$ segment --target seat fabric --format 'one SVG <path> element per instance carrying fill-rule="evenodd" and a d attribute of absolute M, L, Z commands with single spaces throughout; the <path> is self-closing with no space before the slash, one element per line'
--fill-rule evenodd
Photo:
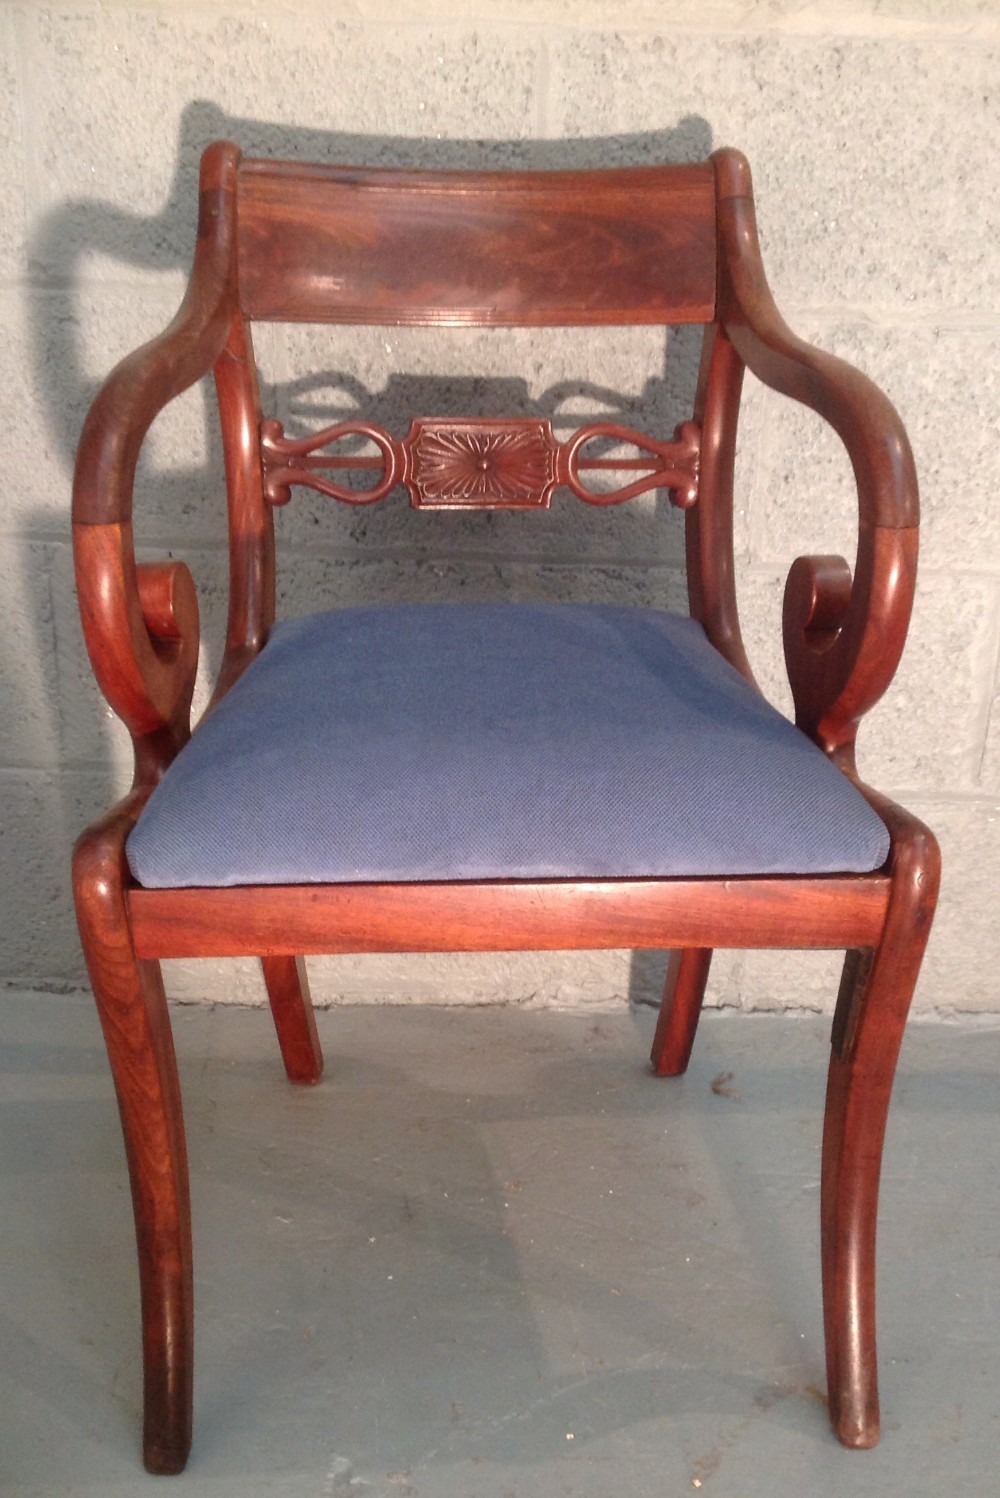
<path fill-rule="evenodd" d="M 148 887 L 509 878 L 749 875 L 871 871 L 884 863 L 890 844 L 885 826 L 849 781 L 714 650 L 697 622 L 662 612 L 599 605 L 433 604 L 341 609 L 277 624 L 267 645 L 171 765 L 129 838 L 128 859 L 135 879 Z"/>

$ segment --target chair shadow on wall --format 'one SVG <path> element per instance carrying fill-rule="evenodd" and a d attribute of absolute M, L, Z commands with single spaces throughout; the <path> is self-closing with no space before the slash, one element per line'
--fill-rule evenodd
<path fill-rule="evenodd" d="M 34 300 L 31 343 L 35 383 L 45 407 L 47 436 L 68 478 L 83 417 L 106 372 L 84 354 L 85 263 L 98 256 L 127 271 L 187 273 L 192 252 L 199 157 L 211 139 L 233 138 L 247 154 L 353 165 L 486 169 L 565 169 L 705 159 L 713 147 L 710 125 L 695 115 L 661 131 L 599 138 L 500 141 L 399 138 L 307 129 L 232 116 L 208 101 L 194 101 L 182 115 L 171 194 L 160 213 L 146 217 L 83 198 L 62 203 L 39 222 L 30 256 L 45 278 L 47 294 Z M 557 495 L 551 514 L 426 515 L 410 509 L 400 491 L 371 509 L 356 509 L 298 490 L 278 523 L 279 613 L 371 601 L 362 591 L 364 567 L 338 567 L 338 596 L 295 598 L 294 580 L 306 550 L 342 557 L 354 548 L 358 562 L 393 555 L 391 598 L 508 598 L 532 595 L 531 581 L 561 567 L 560 598 L 683 607 L 683 525 L 664 493 L 601 512 L 592 536 L 607 527 L 608 547 L 593 542 L 588 556 L 557 547 L 576 500 Z M 268 367 L 265 332 L 261 337 L 262 406 L 296 434 L 359 415 L 403 436 L 412 415 L 537 415 L 551 418 L 558 438 L 596 413 L 663 437 L 691 413 L 701 331 L 682 327 L 666 334 L 662 371 L 639 391 L 624 392 L 583 380 L 560 380 L 539 394 L 524 377 L 468 376 L 391 371 L 381 390 L 370 390 L 347 368 L 317 369 L 287 379 Z M 201 545 L 202 537 L 225 537 L 224 478 L 212 381 L 205 380 L 200 393 L 209 440 L 204 456 L 183 455 L 174 467 L 141 462 L 137 483 L 136 535 L 145 555 L 183 554 L 195 573 L 203 615 L 203 647 L 211 676 L 221 657 L 226 581 L 225 550 Z M 69 660 L 61 665 L 61 692 L 70 696 L 70 716 L 88 727 L 69 747 L 97 784 L 93 806 L 63 805 L 67 849 L 83 818 L 99 812 L 120 789 L 121 755 L 87 668 L 70 588 L 57 590 L 58 632 Z M 642 1003 L 659 999 L 667 954 L 637 951 L 630 962 L 629 998 Z M 34 517 L 45 533 L 66 533 L 67 515 L 63 508 Z"/>

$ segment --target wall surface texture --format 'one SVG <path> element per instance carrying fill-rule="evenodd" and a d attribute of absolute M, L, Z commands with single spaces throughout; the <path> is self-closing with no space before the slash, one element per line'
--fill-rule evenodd
<path fill-rule="evenodd" d="M 1000 592 L 1000 6 L 968 0 L 816 0 L 344 0 L 340 3 L 193 3 L 0 5 L 0 462 L 5 480 L 0 506 L 0 884 L 0 978 L 39 991 L 86 985 L 71 914 L 66 858 L 74 834 L 128 782 L 127 741 L 93 686 L 76 619 L 68 528 L 72 455 L 87 402 L 114 361 L 165 324 L 179 300 L 192 244 L 197 158 L 206 141 L 227 135 L 252 153 L 356 163 L 506 166 L 602 165 L 702 158 L 720 143 L 741 146 L 754 166 L 764 253 L 777 300 L 797 331 L 857 363 L 889 391 L 913 436 L 924 500 L 922 568 L 911 638 L 896 683 L 861 733 L 860 762 L 867 779 L 915 808 L 941 836 L 947 875 L 917 1003 L 927 1015 L 1000 1014 L 999 698 Z M 605 514 L 566 501 L 550 514 L 437 517 L 410 512 L 402 495 L 371 511 L 350 511 L 301 493 L 279 517 L 280 604 L 286 613 L 386 598 L 588 599 L 684 606 L 679 518 L 651 498 Z M 689 411 L 697 343 L 687 334 L 615 330 L 501 334 L 272 329 L 259 330 L 266 406 L 299 431 L 362 409 L 401 432 L 411 414 L 548 412 L 564 430 L 583 412 L 611 411 L 660 432 Z M 799 552 L 853 551 L 854 497 L 848 462 L 821 424 L 750 382 L 739 457 L 738 559 L 746 641 L 772 700 L 787 710 L 778 625 L 784 572 Z M 317 960 L 312 966 L 315 999 L 593 1005 L 653 997 L 664 973 L 662 955 L 615 953 Z M 224 613 L 224 504 L 210 390 L 192 390 L 154 426 L 137 493 L 137 530 L 146 555 L 183 555 L 199 582 L 205 637 L 200 699 L 218 661 Z M 837 988 L 835 955 L 719 953 L 710 1001 L 749 1008 L 830 1008 Z M 252 963 L 168 964 L 168 990 L 181 999 L 260 999 Z"/>

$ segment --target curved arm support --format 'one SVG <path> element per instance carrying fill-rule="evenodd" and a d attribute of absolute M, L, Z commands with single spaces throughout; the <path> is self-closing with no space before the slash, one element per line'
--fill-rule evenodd
<path fill-rule="evenodd" d="M 210 371 L 225 343 L 236 306 L 235 254 L 235 194 L 239 149 L 228 143 L 216 143 L 202 158 L 197 239 L 191 276 L 183 302 L 167 330 L 122 360 L 104 383 L 89 410 L 83 426 L 74 475 L 73 518 L 75 524 L 127 523 L 131 518 L 133 482 L 141 444 L 153 420 L 171 400 Z"/>
<path fill-rule="evenodd" d="M 141 445 L 156 415 L 175 397 L 214 367 L 237 311 L 235 268 L 235 192 L 239 150 L 229 143 L 218 143 L 203 156 L 199 200 L 198 238 L 190 281 L 183 303 L 167 330 L 118 364 L 95 398 L 85 421 L 77 457 L 73 492 L 74 550 L 78 595 L 88 650 L 103 693 L 130 730 L 140 758 L 139 741 L 166 734 L 153 759 L 169 759 L 189 733 L 189 713 L 198 649 L 198 613 L 193 580 L 182 564 L 136 564 L 131 523 L 134 478 Z"/>
<path fill-rule="evenodd" d="M 853 765 L 853 746 L 860 717 L 878 701 L 893 677 L 905 641 L 915 581 L 919 512 L 917 482 L 911 449 L 899 416 L 886 396 L 866 377 L 841 360 L 808 345 L 791 332 L 775 306 L 761 263 L 748 164 L 738 152 L 726 150 L 715 153 L 719 224 L 719 268 L 718 319 L 743 363 L 765 384 L 817 412 L 839 435 L 852 462 L 859 503 L 859 541 L 853 580 L 843 558 L 800 557 L 791 568 L 785 594 L 784 633 L 786 657 L 799 726 L 846 767 Z"/>

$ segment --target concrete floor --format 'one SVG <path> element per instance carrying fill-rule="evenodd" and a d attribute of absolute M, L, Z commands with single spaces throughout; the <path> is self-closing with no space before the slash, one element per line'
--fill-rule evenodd
<path fill-rule="evenodd" d="M 99 1031 L 89 1002 L 8 996 L 0 1001 L 2 1215 L 0 1219 L 0 1490 L 5 1496 L 199 1494 L 244 1498 L 641 1498 L 701 1491 L 713 1498 L 1000 1494 L 999 1034 L 938 1027 L 910 1031 L 887 1146 L 880 1234 L 883 1445 L 869 1454 L 843 1451 L 828 1432 L 824 1404 L 817 1231 L 820 1119 L 828 1024 L 801 1020 L 706 1016 L 688 1077 L 658 1082 L 646 1068 L 652 1013 L 587 1016 L 510 1010 L 344 1009 L 320 1015 L 329 1073 L 317 1090 L 285 1085 L 266 1013 L 187 1008 L 175 1012 L 192 1158 L 198 1318 L 195 1447 L 184 1477 L 149 1479 L 139 1467 L 137 1289 L 123 1155 Z"/>

